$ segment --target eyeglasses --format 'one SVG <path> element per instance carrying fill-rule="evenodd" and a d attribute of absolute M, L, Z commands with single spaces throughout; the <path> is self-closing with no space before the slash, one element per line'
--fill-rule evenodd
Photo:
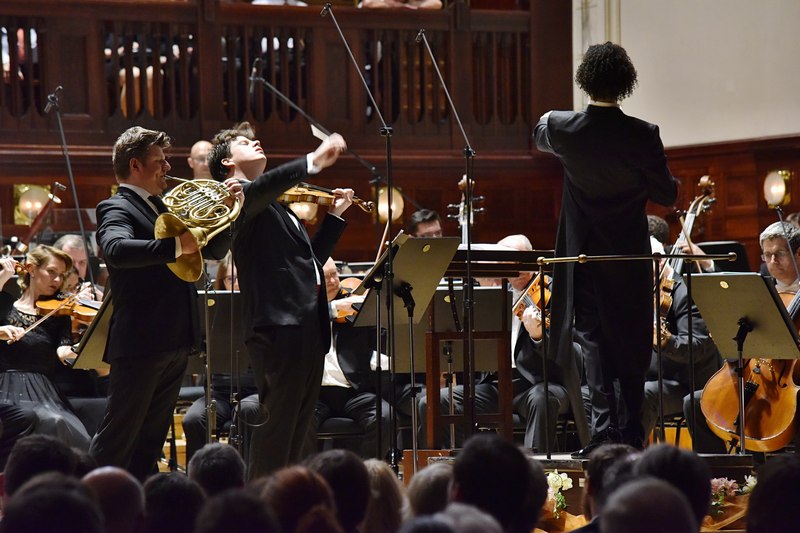
<path fill-rule="evenodd" d="M 784 260 L 789 256 L 789 252 L 785 250 L 780 250 L 776 252 L 766 252 L 762 253 L 761 257 L 764 262 L 768 263 L 775 259 L 775 261 L 780 262 Z"/>

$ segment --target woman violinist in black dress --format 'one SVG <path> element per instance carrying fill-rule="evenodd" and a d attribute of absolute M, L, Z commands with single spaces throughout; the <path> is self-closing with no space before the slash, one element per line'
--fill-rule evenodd
<path fill-rule="evenodd" d="M 16 301 L 6 293 L 0 293 L 0 403 L 13 405 L 34 411 L 36 424 L 32 432 L 51 435 L 80 450 L 88 450 L 90 439 L 85 428 L 51 380 L 55 370 L 71 355 L 71 320 L 69 316 L 51 316 L 26 333 L 23 331 L 43 317 L 37 315 L 36 302 L 41 299 L 47 299 L 58 293 L 72 265 L 70 255 L 48 246 L 40 246 L 28 253 L 19 281 L 23 293 Z M 15 262 L 4 258 L 0 263 L 0 281 L 4 285 L 14 274 Z"/>

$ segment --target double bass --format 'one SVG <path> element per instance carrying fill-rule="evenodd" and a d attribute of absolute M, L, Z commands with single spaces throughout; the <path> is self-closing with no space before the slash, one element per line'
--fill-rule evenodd
<path fill-rule="evenodd" d="M 745 427 L 745 449 L 760 452 L 770 452 L 778 450 L 789 444 L 794 436 L 800 368 L 794 359 L 770 359 L 765 357 L 748 359 L 743 362 Z M 704 387 L 700 403 L 702 411 L 712 432 L 722 440 L 734 446 L 739 446 L 739 384 L 736 369 L 738 363 L 727 361 L 712 377 Z M 800 292 L 796 294 L 782 294 L 781 298 L 796 328 L 800 327 Z"/>

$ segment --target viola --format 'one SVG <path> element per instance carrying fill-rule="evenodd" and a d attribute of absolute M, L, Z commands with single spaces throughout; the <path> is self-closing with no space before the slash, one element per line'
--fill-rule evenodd
<path fill-rule="evenodd" d="M 533 306 L 541 313 L 544 312 L 549 304 L 551 293 L 547 286 L 550 282 L 550 278 L 545 275 L 545 286 L 543 292 L 541 285 L 540 276 L 538 273 L 513 304 L 512 307 L 512 313 L 521 319 L 526 308 Z M 549 316 L 545 316 L 545 326 L 549 328 Z M 544 302 L 542 302 L 542 294 L 544 294 Z"/>
<path fill-rule="evenodd" d="M 287 190 L 278 197 L 278 201 L 282 203 L 307 202 L 322 205 L 333 205 L 335 198 L 333 190 L 322 187 L 302 182 L 297 185 Z M 372 213 L 374 210 L 374 202 L 363 200 L 357 197 L 353 197 L 353 203 L 367 213 Z"/>
<path fill-rule="evenodd" d="M 95 302 L 78 298 L 73 295 L 65 297 L 39 300 L 35 303 L 38 314 L 46 316 L 71 316 L 73 320 L 87 324 L 91 323 L 98 311 L 100 306 L 99 302 Z"/>
<path fill-rule="evenodd" d="M 795 431 L 795 423 L 800 365 L 796 365 L 796 360 L 783 360 L 763 358 L 745 359 L 743 367 L 745 416 L 745 448 L 752 451 L 771 452 L 783 448 L 792 441 Z M 711 378 L 704 387 L 700 403 L 702 411 L 712 432 L 723 440 L 738 446 L 739 436 L 739 384 L 737 374 L 737 362 L 727 362 Z M 782 300 L 797 329 L 800 324 L 800 292 L 789 300 L 787 295 L 782 295 Z"/>

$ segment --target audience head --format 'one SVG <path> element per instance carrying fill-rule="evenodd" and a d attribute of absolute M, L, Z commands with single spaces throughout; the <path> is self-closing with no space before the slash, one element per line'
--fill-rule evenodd
<path fill-rule="evenodd" d="M 617 102 L 632 94 L 633 90 L 637 84 L 637 72 L 624 48 L 611 42 L 590 46 L 584 55 L 583 59 L 576 72 L 575 80 L 578 86 L 590 96 L 593 101 Z"/>
<path fill-rule="evenodd" d="M 701 523 L 708 511 L 711 497 L 711 472 L 707 464 L 696 453 L 666 444 L 659 444 L 647 448 L 638 460 L 634 468 L 634 473 L 638 476 L 649 476 L 666 481 L 681 491 L 686 498 L 693 512 L 697 524 Z"/>
<path fill-rule="evenodd" d="M 198 483 L 209 497 L 230 488 L 242 488 L 245 483 L 245 463 L 235 448 L 226 444 L 218 443 L 211 443 L 205 445 L 192 456 L 188 466 L 188 474 L 191 479 Z"/>
<path fill-rule="evenodd" d="M 49 472 L 34 477 L 20 487 L 14 497 L 4 508 L 3 518 L 0 522 L 0 533 L 50 533 L 54 531 L 61 533 L 103 533 L 103 521 L 100 511 L 87 490 L 76 478 L 57 472 Z"/>
<path fill-rule="evenodd" d="M 209 169 L 208 161 L 207 157 L 209 152 L 212 147 L 211 143 L 205 140 L 199 140 L 191 148 L 189 157 L 187 159 L 187 163 L 191 169 L 193 174 L 193 179 L 212 179 Z"/>
<path fill-rule="evenodd" d="M 145 532 L 150 533 L 192 533 L 195 520 L 204 504 L 205 496 L 200 486 L 183 474 L 175 472 L 154 474 L 144 482 L 145 504 Z"/>
<path fill-rule="evenodd" d="M 800 523 L 800 492 L 798 488 L 800 484 L 800 458 L 794 454 L 788 454 L 770 458 L 758 471 L 757 483 L 750 496 L 747 517 L 747 533 L 779 533 L 795 531 Z"/>
<path fill-rule="evenodd" d="M 292 466 L 280 470 L 272 474 L 263 481 L 258 483 L 261 487 L 261 496 L 264 501 L 271 506 L 280 525 L 282 530 L 288 532 L 295 531 L 304 516 L 316 507 L 324 507 L 334 513 L 336 509 L 331 489 L 323 477 L 319 474 L 304 466 Z M 344 489 L 345 494 L 350 489 Z"/>
<path fill-rule="evenodd" d="M 142 487 L 138 480 L 125 470 L 117 467 L 106 466 L 94 470 L 83 477 L 82 482 L 91 492 L 104 518 L 106 533 L 135 533 L 143 530 L 145 509 L 144 492 Z"/>
<path fill-rule="evenodd" d="M 467 440 L 461 453 L 457 456 L 454 464 L 451 500 L 473 505 L 488 513 L 498 521 L 505 531 L 530 531 L 538 518 L 538 514 L 547 496 L 547 482 L 541 465 L 526 457 L 517 446 L 495 435 L 476 435 Z"/>
<path fill-rule="evenodd" d="M 443 510 L 447 506 L 451 481 L 453 477 L 453 468 L 450 463 L 440 462 L 427 466 L 414 474 L 408 486 L 408 504 L 410 516 L 417 516 L 432 515 Z"/>
<path fill-rule="evenodd" d="M 792 261 L 790 249 L 794 251 L 795 258 L 800 262 L 800 228 L 788 222 L 775 222 L 769 226 L 760 234 L 759 241 L 762 253 L 762 258 L 765 262 L 771 276 L 782 283 L 788 285 L 793 283 L 797 277 Z"/>
<path fill-rule="evenodd" d="M 12 448 L 4 472 L 4 498 L 10 498 L 27 481 L 38 474 L 48 472 L 58 472 L 68 475 L 73 475 L 76 467 L 77 457 L 70 447 L 61 441 L 51 436 L 37 434 L 24 437 L 18 440 Z"/>
<path fill-rule="evenodd" d="M 456 502 L 452 502 L 446 507 L 444 511 L 438 513 L 433 517 L 451 526 L 453 530 L 462 533 L 502 533 L 504 530 L 495 518 L 489 514 L 472 505 Z"/>
<path fill-rule="evenodd" d="M 262 499 L 248 491 L 231 489 L 219 493 L 208 499 L 196 519 L 194 533 L 280 533 L 281 529 L 269 506 L 265 505 Z"/>
<path fill-rule="evenodd" d="M 605 475 L 614 464 L 626 458 L 635 457 L 638 453 L 636 449 L 626 444 L 606 444 L 599 447 L 590 454 L 585 469 L 586 481 L 585 490 L 584 509 L 586 516 L 590 518 L 598 514 L 600 507 L 599 502 L 605 501 L 608 494 L 605 487 Z M 619 469 L 614 471 L 619 474 Z"/>
<path fill-rule="evenodd" d="M 700 528 L 685 496 L 674 486 L 662 480 L 646 477 L 628 482 L 613 493 L 610 497 L 600 516 L 601 531 L 617 533 L 640 533 L 644 531 L 651 533 L 697 533 Z"/>
<path fill-rule="evenodd" d="M 366 513 L 361 529 L 365 531 L 373 531 L 390 532 L 397 531 L 402 523 L 402 511 L 405 499 L 405 487 L 398 479 L 396 474 L 386 462 L 378 459 L 368 459 L 364 461 L 369 477 L 370 490 Z"/>
<path fill-rule="evenodd" d="M 368 472 L 363 460 L 357 455 L 349 450 L 339 449 L 334 449 L 317 454 L 309 458 L 305 464 L 311 470 L 319 474 L 325 480 L 332 491 L 336 507 L 336 515 L 341 525 L 346 532 L 355 531 L 365 516 L 370 494 L 370 481 Z"/>
<path fill-rule="evenodd" d="M 426 237 L 430 238 L 443 236 L 442 223 L 440 216 L 437 212 L 429 209 L 420 209 L 412 214 L 406 228 L 406 233 L 414 237 Z"/>
<path fill-rule="evenodd" d="M 399 531 L 399 533 L 456 533 L 454 529 L 446 522 L 434 516 L 418 516 L 405 522 Z"/>

